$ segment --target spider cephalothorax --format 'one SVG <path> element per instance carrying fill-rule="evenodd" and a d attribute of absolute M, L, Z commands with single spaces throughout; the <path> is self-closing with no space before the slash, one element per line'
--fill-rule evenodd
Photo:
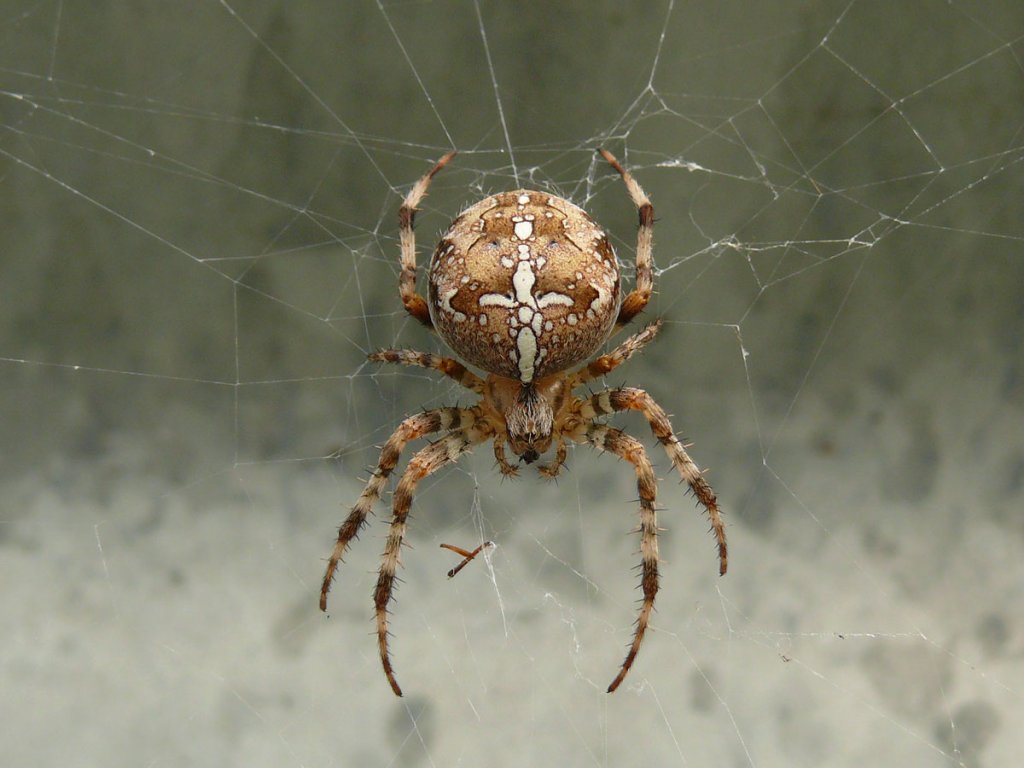
<path fill-rule="evenodd" d="M 428 301 L 416 292 L 414 214 L 432 179 L 455 155 L 449 152 L 410 190 L 400 210 L 401 258 L 400 294 L 406 310 L 423 324 L 437 331 L 456 355 L 488 373 L 482 380 L 456 359 L 408 350 L 384 349 L 369 358 L 438 370 L 481 397 L 477 404 L 468 408 L 438 408 L 406 417 L 384 445 L 377 467 L 340 530 L 321 585 L 320 608 L 325 610 L 333 576 L 349 542 L 357 534 L 396 467 L 401 450 L 411 441 L 440 431 L 445 435 L 414 454 L 395 489 L 393 516 L 374 595 L 379 650 L 385 674 L 395 694 L 401 695 L 388 653 L 388 613 L 406 522 L 417 482 L 486 440 L 492 440 L 499 469 L 505 476 L 518 474 L 518 466 L 507 459 L 504 446 L 529 465 L 555 446 L 554 460 L 538 467 L 543 476 L 556 477 L 567 458 L 566 441 L 586 443 L 629 461 L 636 471 L 640 510 L 642 603 L 630 649 L 608 692 L 615 691 L 632 666 L 646 631 L 658 586 L 656 479 L 642 443 L 597 419 L 624 410 L 641 411 L 676 469 L 708 512 L 717 543 L 721 575 L 727 568 L 726 539 L 715 495 L 677 438 L 663 409 L 644 390 L 621 387 L 578 398 L 573 390 L 607 374 L 652 340 L 662 325 L 658 320 L 631 336 L 612 351 L 571 372 L 647 306 L 653 287 L 652 243 L 653 207 L 640 186 L 608 151 L 599 152 L 619 172 L 639 213 L 635 288 L 620 302 L 620 274 L 615 254 L 604 231 L 581 209 L 563 198 L 535 191 L 517 190 L 488 197 L 463 211 L 441 238 L 430 264 Z"/>
<path fill-rule="evenodd" d="M 539 382 L 522 383 L 509 379 L 492 375 L 485 382 L 485 399 L 505 422 L 505 436 L 513 453 L 530 464 L 549 450 L 552 441 L 556 415 L 565 404 L 564 380 L 556 377 L 550 377 Z"/>

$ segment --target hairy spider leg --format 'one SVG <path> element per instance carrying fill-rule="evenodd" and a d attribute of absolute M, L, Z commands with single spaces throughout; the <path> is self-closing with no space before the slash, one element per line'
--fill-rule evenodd
<path fill-rule="evenodd" d="M 338 536 L 324 574 L 320 596 L 320 609 L 326 612 L 328 595 L 338 565 L 350 541 L 356 537 L 381 494 L 391 474 L 397 465 L 401 452 L 409 442 L 430 434 L 444 430 L 459 429 L 475 422 L 476 414 L 468 409 L 446 407 L 415 414 L 404 419 L 382 447 L 377 465 L 345 521 L 339 527 Z"/>
<path fill-rule="evenodd" d="M 653 234 L 654 212 L 653 205 L 640 185 L 610 152 L 602 148 L 598 152 L 621 175 L 631 199 L 638 210 L 639 227 L 637 232 L 635 282 L 635 287 L 623 300 L 615 326 L 620 328 L 628 323 L 647 306 L 652 293 L 653 287 Z"/>
<path fill-rule="evenodd" d="M 600 424 L 589 424 L 582 440 L 601 450 L 612 453 L 630 462 L 635 468 L 640 507 L 641 563 L 641 586 L 643 597 L 631 645 L 618 674 L 607 689 L 608 693 L 614 692 L 628 673 L 639 651 L 648 625 L 659 583 L 657 532 L 657 516 L 654 504 L 657 490 L 656 479 L 650 461 L 642 444 L 636 439 L 617 429 Z"/>
<path fill-rule="evenodd" d="M 647 420 L 655 437 L 662 446 L 679 475 L 688 485 L 708 514 L 717 546 L 720 565 L 720 576 L 727 572 L 728 559 L 725 529 L 718 506 L 716 494 L 704 478 L 700 470 L 675 435 L 670 421 L 666 413 L 647 392 L 641 389 L 624 387 L 608 390 L 594 394 L 580 407 L 580 413 L 585 419 L 628 410 L 640 411 Z"/>
<path fill-rule="evenodd" d="M 401 248 L 401 268 L 399 286 L 401 299 L 406 310 L 417 320 L 428 328 L 434 328 L 426 300 L 416 291 L 416 244 L 414 230 L 414 220 L 419 205 L 426 193 L 431 181 L 436 174 L 449 163 L 457 152 L 451 151 L 443 156 L 432 169 L 419 179 L 406 196 L 399 211 L 400 242 Z"/>
<path fill-rule="evenodd" d="M 393 691 L 398 697 L 403 695 L 395 676 L 388 645 L 388 605 L 392 597 L 396 572 L 400 559 L 400 553 L 408 516 L 417 484 L 445 465 L 456 461 L 460 456 L 491 436 L 492 430 L 483 421 L 478 424 L 452 432 L 436 442 L 424 447 L 413 456 L 405 470 L 394 492 L 393 515 L 385 545 L 374 597 L 379 652 L 384 672 Z"/>
<path fill-rule="evenodd" d="M 603 377 L 616 368 L 627 361 L 655 338 L 664 323 L 660 319 L 653 322 L 643 329 L 627 338 L 609 353 L 602 355 L 571 375 L 568 380 L 568 389 L 574 389 L 595 379 Z"/>
<path fill-rule="evenodd" d="M 379 362 L 394 363 L 424 368 L 437 371 L 452 379 L 467 389 L 479 394 L 483 393 L 483 380 L 453 358 L 406 349 L 382 349 L 368 355 L 369 360 Z"/>

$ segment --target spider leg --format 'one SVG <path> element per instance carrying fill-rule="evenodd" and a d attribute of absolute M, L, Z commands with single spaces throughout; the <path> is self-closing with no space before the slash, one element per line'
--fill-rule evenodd
<path fill-rule="evenodd" d="M 641 411 L 646 418 L 654 435 L 664 448 L 677 472 L 688 485 L 708 514 L 717 545 L 720 564 L 720 575 L 726 574 L 728 561 L 725 531 L 715 493 L 675 435 L 667 414 L 645 390 L 633 388 L 618 388 L 600 392 L 583 401 L 579 413 L 585 420 L 627 410 Z"/>
<path fill-rule="evenodd" d="M 415 414 L 403 420 L 382 448 L 378 463 L 347 518 L 340 526 L 337 539 L 324 574 L 320 596 L 320 609 L 326 612 L 328 595 L 336 569 L 350 541 L 358 534 L 396 466 L 401 452 L 408 442 L 442 430 L 457 429 L 473 422 L 476 416 L 472 410 L 447 407 Z"/>
<path fill-rule="evenodd" d="M 398 697 L 403 695 L 395 677 L 388 650 L 388 605 L 392 596 L 396 570 L 400 560 L 400 552 L 408 516 L 417 484 L 449 462 L 454 462 L 464 453 L 490 436 L 492 431 L 484 423 L 451 432 L 443 438 L 423 448 L 414 455 L 405 470 L 394 492 L 393 515 L 383 554 L 374 596 L 379 651 L 384 672 L 393 691 Z"/>
<path fill-rule="evenodd" d="M 560 434 L 556 436 L 557 445 L 555 458 L 551 463 L 543 465 L 538 468 L 539 473 L 546 478 L 551 479 L 556 478 L 564 466 L 567 456 L 567 449 L 564 440 Z"/>
<path fill-rule="evenodd" d="M 496 435 L 493 444 L 494 455 L 500 471 L 503 476 L 508 477 L 518 477 L 519 473 L 519 467 L 508 461 L 504 447 L 505 441 L 503 437 Z"/>
<path fill-rule="evenodd" d="M 633 177 L 609 151 L 599 148 L 600 155 L 621 175 L 631 199 L 638 209 L 639 224 L 636 249 L 636 279 L 635 288 L 623 299 L 615 327 L 621 327 L 629 322 L 646 307 L 653 290 L 653 260 L 652 256 L 654 212 L 652 204 L 643 190 Z"/>
<path fill-rule="evenodd" d="M 417 207 L 425 195 L 432 179 L 457 153 L 453 151 L 444 155 L 431 170 L 426 173 L 412 188 L 405 198 L 399 212 L 401 255 L 400 294 L 405 309 L 416 319 L 428 328 L 434 328 L 426 301 L 416 292 L 416 250 L 414 228 L 414 221 Z"/>
<path fill-rule="evenodd" d="M 383 349 L 370 354 L 367 359 L 377 362 L 395 363 L 435 370 L 449 377 L 467 389 L 479 394 L 483 393 L 483 380 L 456 360 L 452 358 L 406 349 Z"/>
<path fill-rule="evenodd" d="M 609 686 L 607 692 L 614 692 L 621 683 L 630 669 L 638 653 L 648 625 L 659 583 L 658 565 L 657 518 L 654 504 L 657 490 L 656 479 L 650 461 L 642 444 L 636 439 L 619 430 L 604 425 L 591 423 L 586 428 L 583 439 L 598 449 L 612 453 L 630 462 L 635 468 L 640 505 L 641 563 L 641 585 L 643 597 L 631 645 L 618 674 Z"/>
<path fill-rule="evenodd" d="M 601 378 L 628 360 L 654 339 L 663 323 L 660 319 L 653 322 L 637 333 L 630 336 L 609 353 L 596 358 L 586 366 L 573 374 L 569 377 L 568 386 L 570 390 L 597 378 Z"/>

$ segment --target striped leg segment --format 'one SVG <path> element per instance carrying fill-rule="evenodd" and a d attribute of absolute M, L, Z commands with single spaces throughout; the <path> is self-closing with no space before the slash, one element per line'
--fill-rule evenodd
<path fill-rule="evenodd" d="M 654 435 L 663 447 L 676 470 L 692 491 L 709 516 L 712 532 L 716 540 L 720 564 L 720 575 L 726 574 L 728 562 L 726 535 L 715 493 L 675 435 L 667 414 L 645 390 L 634 388 L 617 388 L 598 393 L 583 402 L 579 412 L 585 419 L 627 410 L 641 411 L 646 418 Z"/>
<path fill-rule="evenodd" d="M 398 697 L 402 692 L 396 680 L 388 649 L 388 605 L 391 600 L 407 519 L 418 483 L 448 463 L 454 462 L 464 453 L 491 435 L 490 431 L 471 427 L 448 434 L 440 440 L 423 448 L 412 457 L 394 492 L 393 516 L 386 542 L 374 596 L 379 651 L 384 672 L 393 691 Z"/>
<path fill-rule="evenodd" d="M 659 583 L 658 565 L 657 520 L 655 506 L 656 480 L 650 461 L 642 444 L 634 438 L 619 430 L 601 424 L 592 424 L 586 429 L 585 440 L 598 449 L 612 453 L 630 462 L 636 471 L 640 509 L 641 561 L 643 599 L 631 645 L 619 672 L 607 689 L 609 693 L 615 691 L 628 673 L 639 651 L 648 625 Z"/>
<path fill-rule="evenodd" d="M 638 209 L 639 227 L 637 236 L 636 255 L 636 280 L 635 287 L 623 300 L 616 323 L 617 328 L 629 322 L 647 306 L 653 289 L 653 234 L 654 212 L 652 204 L 643 190 L 633 177 L 609 151 L 600 148 L 601 156 L 621 175 L 631 199 Z"/>
<path fill-rule="evenodd" d="M 596 358 L 586 366 L 571 375 L 569 382 L 569 389 L 573 389 L 583 384 L 604 376 L 628 360 L 656 337 L 663 324 L 662 320 L 656 320 L 639 332 L 630 336 L 609 353 Z"/>
<path fill-rule="evenodd" d="M 455 359 L 434 354 L 405 349 L 382 349 L 367 356 L 370 361 L 393 363 L 419 367 L 437 371 L 452 379 L 467 389 L 479 394 L 483 394 L 483 381 Z"/>
<path fill-rule="evenodd" d="M 433 327 L 426 301 L 416 292 L 416 250 L 414 228 L 414 221 L 417 208 L 425 195 L 432 179 L 455 155 L 454 151 L 443 156 L 432 169 L 419 180 L 408 193 L 399 211 L 401 254 L 400 295 L 405 308 L 411 315 L 428 328 Z"/>
<path fill-rule="evenodd" d="M 379 498 L 389 477 L 396 467 L 402 450 L 411 441 L 442 430 L 458 429 L 471 424 L 475 421 L 475 414 L 470 410 L 449 407 L 422 412 L 406 418 L 389 438 L 382 449 L 378 463 L 349 515 L 339 528 L 337 539 L 324 574 L 320 596 L 320 609 L 326 611 L 328 595 L 336 569 L 350 541 L 357 536 L 374 504 Z"/>

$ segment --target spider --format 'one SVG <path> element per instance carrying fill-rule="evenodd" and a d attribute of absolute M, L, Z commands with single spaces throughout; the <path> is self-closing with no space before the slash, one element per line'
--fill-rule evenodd
<path fill-rule="evenodd" d="M 598 152 L 619 173 L 639 214 L 634 289 L 620 301 L 620 274 L 616 256 L 605 232 L 586 212 L 569 201 L 547 193 L 522 189 L 490 196 L 464 210 L 442 236 L 430 263 L 428 300 L 417 293 L 414 217 L 433 177 L 451 161 L 456 152 L 447 153 L 411 188 L 399 210 L 401 253 L 400 294 L 405 310 L 424 326 L 437 331 L 458 359 L 406 349 L 386 349 L 370 354 L 370 360 L 435 369 L 481 397 L 471 408 L 441 407 L 406 417 L 383 446 L 377 466 L 340 529 L 323 578 L 319 607 L 325 611 L 333 577 L 350 541 L 359 533 L 409 442 L 441 431 L 444 436 L 413 454 L 393 493 L 393 512 L 374 594 L 378 648 L 384 672 L 395 695 L 402 696 L 389 655 L 389 607 L 413 494 L 420 481 L 485 441 L 492 440 L 498 468 L 504 476 L 517 476 L 520 467 L 508 459 L 506 445 L 520 461 L 530 465 L 554 447 L 554 459 L 538 467 L 541 476 L 556 478 L 567 457 L 566 442 L 584 443 L 627 460 L 635 470 L 639 498 L 642 601 L 628 653 L 607 692 L 615 692 L 633 665 L 647 629 L 659 583 L 655 475 L 642 442 L 598 419 L 626 410 L 641 411 L 674 466 L 708 514 L 717 543 L 720 575 L 727 571 L 726 537 L 715 494 L 676 436 L 664 410 L 642 388 L 618 387 L 577 398 L 572 391 L 616 369 L 655 338 L 662 321 L 654 321 L 609 352 L 576 369 L 645 308 L 653 290 L 653 206 L 639 184 L 611 153 L 601 148 Z M 468 369 L 461 359 L 488 373 L 484 379 Z"/>

